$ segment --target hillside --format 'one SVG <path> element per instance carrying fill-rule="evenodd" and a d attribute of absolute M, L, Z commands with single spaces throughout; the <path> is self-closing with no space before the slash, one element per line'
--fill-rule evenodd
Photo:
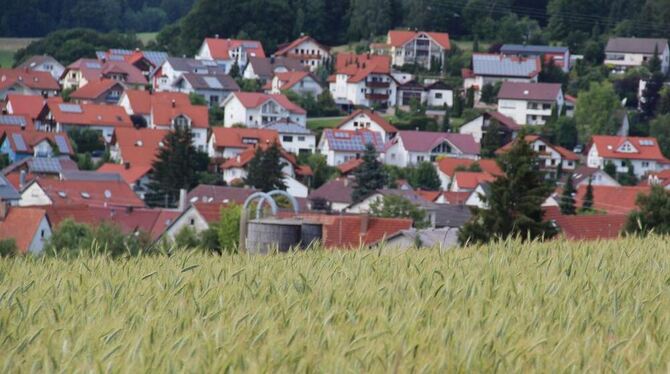
<path fill-rule="evenodd" d="M 628 239 L 614 242 L 525 244 L 512 243 L 440 253 L 431 250 L 400 253 L 390 251 L 316 252 L 264 257 L 233 256 L 213 257 L 194 253 L 113 260 L 103 257 L 69 260 L 50 258 L 17 258 L 0 261 L 0 277 L 4 291 L 0 304 L 0 337 L 6 352 L 0 358 L 0 365 L 6 372 L 45 371 L 98 371 L 103 370 L 147 372 L 185 371 L 318 372 L 492 372 L 603 372 L 656 372 L 666 370 L 670 359 L 668 270 L 670 263 L 665 237 L 644 240 Z"/>

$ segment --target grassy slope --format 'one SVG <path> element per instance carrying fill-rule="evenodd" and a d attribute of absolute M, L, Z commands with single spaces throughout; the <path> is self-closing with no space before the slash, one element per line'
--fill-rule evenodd
<path fill-rule="evenodd" d="M 430 250 L 380 254 L 375 251 L 340 253 L 322 252 L 264 257 L 231 256 L 213 257 L 198 254 L 139 258 L 114 261 L 102 258 L 66 261 L 57 259 L 0 259 L 0 340 L 3 344 L 0 366 L 4 372 L 53 371 L 106 371 L 133 372 L 200 371 L 301 372 L 534 372 L 665 372 L 670 358 L 670 296 L 667 270 L 670 264 L 666 238 L 588 244 L 558 243 L 522 245 L 517 243 L 442 253 Z"/>
<path fill-rule="evenodd" d="M 0 38 L 0 67 L 11 67 L 13 63 L 14 54 L 20 49 L 25 47 L 33 41 L 38 39 L 32 38 Z"/>

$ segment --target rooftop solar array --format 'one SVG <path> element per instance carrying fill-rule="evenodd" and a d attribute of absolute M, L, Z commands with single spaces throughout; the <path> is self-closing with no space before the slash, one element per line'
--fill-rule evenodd
<path fill-rule="evenodd" d="M 82 113 L 82 107 L 76 104 L 59 104 L 59 107 L 62 112 L 69 113 Z"/>
<path fill-rule="evenodd" d="M 56 135 L 54 138 L 57 146 L 60 152 L 61 153 L 65 154 L 69 153 L 69 149 L 68 144 L 64 137 L 61 135 Z"/>
<path fill-rule="evenodd" d="M 35 173 L 51 173 L 56 174 L 61 172 L 62 168 L 59 160 L 51 158 L 35 158 L 31 160 L 29 166 L 30 168 L 30 172 Z"/>
<path fill-rule="evenodd" d="M 84 65 L 88 68 L 91 69 L 101 69 L 102 67 L 100 63 L 96 62 L 88 62 Z"/>
<path fill-rule="evenodd" d="M 19 126 L 26 126 L 26 122 L 25 118 L 21 116 L 7 115 L 0 115 L 0 125 Z"/>
<path fill-rule="evenodd" d="M 367 144 L 370 143 L 374 144 L 378 147 L 382 143 L 380 134 L 373 132 L 360 132 L 352 135 L 339 132 L 327 131 L 326 136 L 331 148 L 334 150 L 340 151 L 361 152 L 365 150 Z M 350 137 L 344 138 L 337 134 L 350 135 Z"/>
<path fill-rule="evenodd" d="M 20 152 L 24 152 L 28 150 L 28 149 L 23 138 L 21 134 L 14 133 L 13 135 L 12 133 L 12 138 L 15 144 L 16 148 L 16 150 Z"/>
<path fill-rule="evenodd" d="M 203 79 L 210 88 L 215 89 L 221 89 L 224 87 L 223 86 L 219 80 L 215 77 L 209 76 L 205 76 L 207 77 L 203 77 Z"/>

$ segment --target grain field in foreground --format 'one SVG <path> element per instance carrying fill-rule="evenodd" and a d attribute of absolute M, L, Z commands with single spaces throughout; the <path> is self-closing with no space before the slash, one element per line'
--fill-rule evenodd
<path fill-rule="evenodd" d="M 316 252 L 264 257 L 230 256 L 216 257 L 186 252 L 173 257 L 148 257 L 114 260 L 106 258 L 52 259 L 0 259 L 0 372 L 215 372 L 236 371 L 267 372 L 523 372 L 531 370 L 547 372 L 668 372 L 670 359 L 670 253 L 665 237 L 643 240 L 628 239 L 615 242 L 583 244 L 568 243 L 528 244 L 513 243 L 441 253 L 437 251 L 404 252 Z"/>

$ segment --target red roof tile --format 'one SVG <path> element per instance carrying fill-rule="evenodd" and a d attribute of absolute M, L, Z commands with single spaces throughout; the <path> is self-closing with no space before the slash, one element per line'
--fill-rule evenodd
<path fill-rule="evenodd" d="M 426 34 L 431 38 L 444 49 L 451 49 L 449 34 L 445 33 L 435 32 L 411 31 L 401 30 L 393 30 L 388 32 L 388 41 L 390 45 L 397 47 L 401 47 L 421 34 Z"/>
<path fill-rule="evenodd" d="M 578 161 L 580 156 L 560 146 L 553 145 L 541 137 L 537 135 L 526 135 L 524 138 L 527 143 L 531 144 L 537 141 L 541 141 L 549 148 L 560 154 L 564 159 L 574 161 Z M 511 150 L 517 140 L 516 139 L 502 147 L 495 152 L 498 155 L 503 154 Z"/>
<path fill-rule="evenodd" d="M 114 88 L 118 88 L 121 92 L 126 88 L 119 82 L 114 80 L 108 79 L 100 79 L 102 80 L 88 82 L 85 86 L 81 87 L 73 92 L 71 93 L 70 97 L 74 99 L 85 100 L 94 100 L 98 98 L 102 95 Z"/>
<path fill-rule="evenodd" d="M 363 163 L 363 159 L 352 159 L 350 160 L 345 162 L 337 166 L 341 174 L 346 175 L 354 171 Z"/>
<path fill-rule="evenodd" d="M 67 133 L 63 132 L 45 132 L 33 130 L 28 128 L 24 129 L 14 126 L 0 126 L 0 143 L 1 145 L 5 138 L 9 141 L 9 145 L 15 153 L 24 154 L 34 154 L 34 147 L 47 140 L 57 154 L 64 155 L 73 155 L 74 151 Z M 56 141 L 56 137 L 61 137 L 68 149 L 60 149 L 60 140 Z M 17 136 L 23 140 L 23 146 L 17 146 L 16 141 Z"/>
<path fill-rule="evenodd" d="M 415 191 L 417 195 L 426 200 L 431 202 L 435 202 L 442 194 L 442 191 L 428 191 L 419 189 Z"/>
<path fill-rule="evenodd" d="M 506 116 L 501 113 L 497 111 L 493 111 L 484 114 L 487 115 L 492 119 L 496 120 L 503 126 L 513 131 L 519 131 L 522 127 L 516 123 L 511 117 Z"/>
<path fill-rule="evenodd" d="M 31 89 L 56 91 L 60 90 L 60 85 L 52 76 L 49 72 L 34 71 L 27 69 L 14 69 L 0 68 L 0 89 L 4 89 L 12 86 L 17 83 L 21 84 Z"/>
<path fill-rule="evenodd" d="M 46 105 L 47 100 L 38 95 L 27 95 L 7 94 L 7 106 L 8 110 L 11 109 L 10 114 L 19 115 L 24 115 L 33 120 L 37 118 L 42 110 Z"/>
<path fill-rule="evenodd" d="M 454 173 L 453 181 L 458 185 L 459 189 L 464 190 L 473 190 L 480 184 L 484 182 L 493 182 L 496 178 L 490 174 L 485 172 L 474 172 L 458 171 Z"/>
<path fill-rule="evenodd" d="M 312 77 L 313 81 L 317 81 L 317 79 L 313 77 L 311 73 L 304 71 L 296 71 L 292 72 L 286 72 L 276 73 L 275 75 L 278 79 L 280 83 L 278 88 L 281 90 L 286 90 L 291 88 L 307 77 Z"/>
<path fill-rule="evenodd" d="M 130 163 L 130 167 L 139 166 L 151 166 L 156 157 L 165 137 L 169 134 L 169 130 L 138 129 L 132 128 L 120 128 L 115 130 L 114 138 L 111 144 L 115 144 L 120 150 L 122 161 L 125 163 Z"/>
<path fill-rule="evenodd" d="M 560 215 L 554 218 L 555 222 L 567 239 L 585 241 L 594 240 L 617 239 L 624 229 L 627 219 L 627 215 L 623 214 L 612 214 L 610 215 L 584 215 L 580 216 L 574 215 Z"/>
<path fill-rule="evenodd" d="M 385 56 L 366 54 L 358 55 L 350 53 L 339 53 L 336 58 L 336 64 L 335 68 L 336 74 L 343 74 L 349 76 L 348 81 L 354 83 L 362 81 L 370 74 L 390 74 L 390 70 L 391 60 L 390 56 Z"/>
<path fill-rule="evenodd" d="M 192 128 L 209 128 L 209 112 L 206 106 L 186 105 L 177 105 L 176 101 L 173 106 L 172 103 L 154 102 L 152 105 L 152 116 L 154 125 L 161 127 L 171 127 L 176 117 L 184 116 L 190 119 Z"/>
<path fill-rule="evenodd" d="M 286 56 L 292 54 L 292 50 L 299 46 L 301 44 L 305 42 L 311 42 L 317 45 L 325 50 L 329 50 L 330 48 L 321 44 L 313 38 L 307 35 L 303 35 L 297 39 L 285 45 L 280 46 L 280 48 L 273 54 L 276 56 Z"/>
<path fill-rule="evenodd" d="M 77 104 L 63 103 L 58 99 L 49 99 L 47 103 L 49 110 L 55 121 L 62 124 L 71 125 L 105 126 L 122 127 L 132 127 L 132 123 L 129 117 L 123 108 L 119 106 L 95 104 Z M 67 110 L 70 108 L 78 108 L 75 110 Z"/>
<path fill-rule="evenodd" d="M 177 92 L 157 92 L 151 93 L 145 90 L 126 90 L 125 94 L 128 98 L 130 106 L 134 114 L 149 115 L 151 112 L 153 105 L 171 105 L 173 100 L 177 106 L 187 106 L 191 104 L 188 94 Z"/>
<path fill-rule="evenodd" d="M 250 92 L 234 92 L 230 95 L 234 95 L 241 103 L 246 108 L 257 108 L 269 100 L 273 100 L 278 104 L 290 112 L 298 114 L 306 114 L 305 110 L 292 102 L 284 95 L 280 94 L 269 94 Z"/>
<path fill-rule="evenodd" d="M 627 214 L 636 209 L 636 199 L 639 194 L 646 194 L 650 192 L 650 186 L 623 187 L 619 186 L 602 186 L 592 185 L 594 197 L 593 208 L 599 211 L 603 211 L 609 214 Z M 582 185 L 577 188 L 577 193 L 575 197 L 577 207 L 583 206 L 583 200 L 588 186 Z"/>
<path fill-rule="evenodd" d="M 97 171 L 101 173 L 116 173 L 120 175 L 125 182 L 131 185 L 135 183 L 151 172 L 152 168 L 150 165 L 135 165 L 137 166 L 130 165 L 106 163 L 99 167 Z"/>
<path fill-rule="evenodd" d="M 442 195 L 445 200 L 446 204 L 455 205 L 463 205 L 471 194 L 472 193 L 468 191 L 462 192 L 445 191 Z"/>
<path fill-rule="evenodd" d="M 18 250 L 22 253 L 27 253 L 34 238 L 46 213 L 44 209 L 29 207 L 11 207 L 6 217 L 0 221 L 0 238 L 5 239 L 10 238 L 14 239 Z"/>
<path fill-rule="evenodd" d="M 338 128 L 360 115 L 364 115 L 368 117 L 388 133 L 397 133 L 398 130 L 385 119 L 381 116 L 375 112 L 368 109 L 360 109 L 355 111 L 351 114 L 342 120 L 337 127 Z"/>
<path fill-rule="evenodd" d="M 232 148 L 252 148 L 256 144 L 260 144 L 275 143 L 279 140 L 277 131 L 273 130 L 249 128 L 229 128 L 215 127 L 211 129 L 215 148 L 219 149 Z"/>
<path fill-rule="evenodd" d="M 216 60 L 227 60 L 231 59 L 230 50 L 244 46 L 250 56 L 259 57 L 265 57 L 265 55 L 261 42 L 254 40 L 218 39 L 220 38 L 206 38 L 205 42 L 209 49 L 212 58 Z"/>
<path fill-rule="evenodd" d="M 42 188 L 49 197 L 54 206 L 80 205 L 110 207 L 114 206 L 127 207 L 144 207 L 145 203 L 136 196 L 127 183 L 120 181 L 84 181 L 78 180 L 74 181 L 66 180 L 40 179 L 35 182 Z"/>
<path fill-rule="evenodd" d="M 456 171 L 459 167 L 467 169 L 474 164 L 478 164 L 481 170 L 495 176 L 500 176 L 504 174 L 494 159 L 481 159 L 476 161 L 474 160 L 449 157 L 445 157 L 437 160 L 437 166 L 440 171 L 452 178 Z"/>
<path fill-rule="evenodd" d="M 591 145 L 596 147 L 599 156 L 608 159 L 653 160 L 663 162 L 669 162 L 663 155 L 655 138 L 647 137 L 633 137 L 605 136 L 597 135 L 592 137 Z M 631 152 L 622 152 L 618 149 L 627 142 L 635 149 Z"/>

